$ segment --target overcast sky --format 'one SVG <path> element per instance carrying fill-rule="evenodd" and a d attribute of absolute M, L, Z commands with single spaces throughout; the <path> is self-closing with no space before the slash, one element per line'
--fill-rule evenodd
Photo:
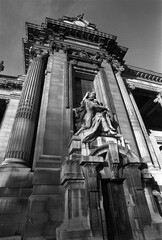
<path fill-rule="evenodd" d="M 129 48 L 125 58 L 126 63 L 132 65 L 159 72 L 162 72 L 162 0 L 0 0 L 0 60 L 4 60 L 5 64 L 5 70 L 0 74 L 17 75 L 24 73 L 23 65 L 22 40 L 25 36 L 25 22 L 40 24 L 45 21 L 45 17 L 57 19 L 65 15 L 74 17 L 80 14 L 85 13 L 84 18 L 90 22 L 96 24 L 98 30 L 117 36 L 117 40 L 118 44 Z"/>

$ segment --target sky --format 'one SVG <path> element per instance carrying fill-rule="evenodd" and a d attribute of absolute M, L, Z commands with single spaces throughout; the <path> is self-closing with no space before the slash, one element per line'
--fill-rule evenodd
<path fill-rule="evenodd" d="M 24 74 L 24 62 L 22 47 L 22 38 L 26 38 L 25 29 L 25 22 L 40 24 L 44 22 L 46 17 L 57 19 L 66 16 L 75 17 L 84 12 L 84 18 L 90 22 L 96 24 L 98 30 L 104 32 L 117 36 L 117 41 L 119 45 L 127 47 L 128 51 L 124 59 L 127 64 L 162 73 L 162 0 L 0 0 L 0 60 L 4 61 L 5 70 L 1 74 L 16 76 L 19 75 Z"/>

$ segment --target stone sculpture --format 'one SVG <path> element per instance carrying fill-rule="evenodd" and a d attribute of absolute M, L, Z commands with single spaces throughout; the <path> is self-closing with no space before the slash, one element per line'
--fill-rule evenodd
<path fill-rule="evenodd" d="M 96 93 L 94 92 L 87 92 L 83 99 L 79 108 L 74 109 L 75 113 L 76 123 L 78 131 L 74 134 L 77 135 L 81 135 L 82 133 L 82 141 L 86 143 L 87 142 L 91 142 L 98 136 L 113 136 L 117 135 L 117 133 L 113 126 L 111 122 L 109 108 L 104 107 L 102 103 L 99 103 L 97 99 L 96 98 Z"/>

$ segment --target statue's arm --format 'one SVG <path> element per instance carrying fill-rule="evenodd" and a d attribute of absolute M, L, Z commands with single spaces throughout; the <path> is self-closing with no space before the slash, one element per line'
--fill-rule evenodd
<path fill-rule="evenodd" d="M 109 111 L 109 108 L 103 107 L 105 106 L 100 105 L 97 103 L 92 103 L 93 107 L 95 108 L 99 108 L 103 110 Z"/>

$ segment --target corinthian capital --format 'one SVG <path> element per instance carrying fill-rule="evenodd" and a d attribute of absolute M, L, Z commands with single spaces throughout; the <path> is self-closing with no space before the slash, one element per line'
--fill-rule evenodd
<path fill-rule="evenodd" d="M 112 62 L 112 66 L 115 71 L 120 73 L 125 70 L 124 66 L 117 60 L 116 59 L 112 59 L 111 64 Z"/>
<path fill-rule="evenodd" d="M 47 49 L 40 48 L 36 48 L 32 46 L 29 48 L 29 50 L 30 58 L 33 59 L 38 57 L 42 57 L 48 55 L 46 54 L 50 54 L 49 53 Z"/>

